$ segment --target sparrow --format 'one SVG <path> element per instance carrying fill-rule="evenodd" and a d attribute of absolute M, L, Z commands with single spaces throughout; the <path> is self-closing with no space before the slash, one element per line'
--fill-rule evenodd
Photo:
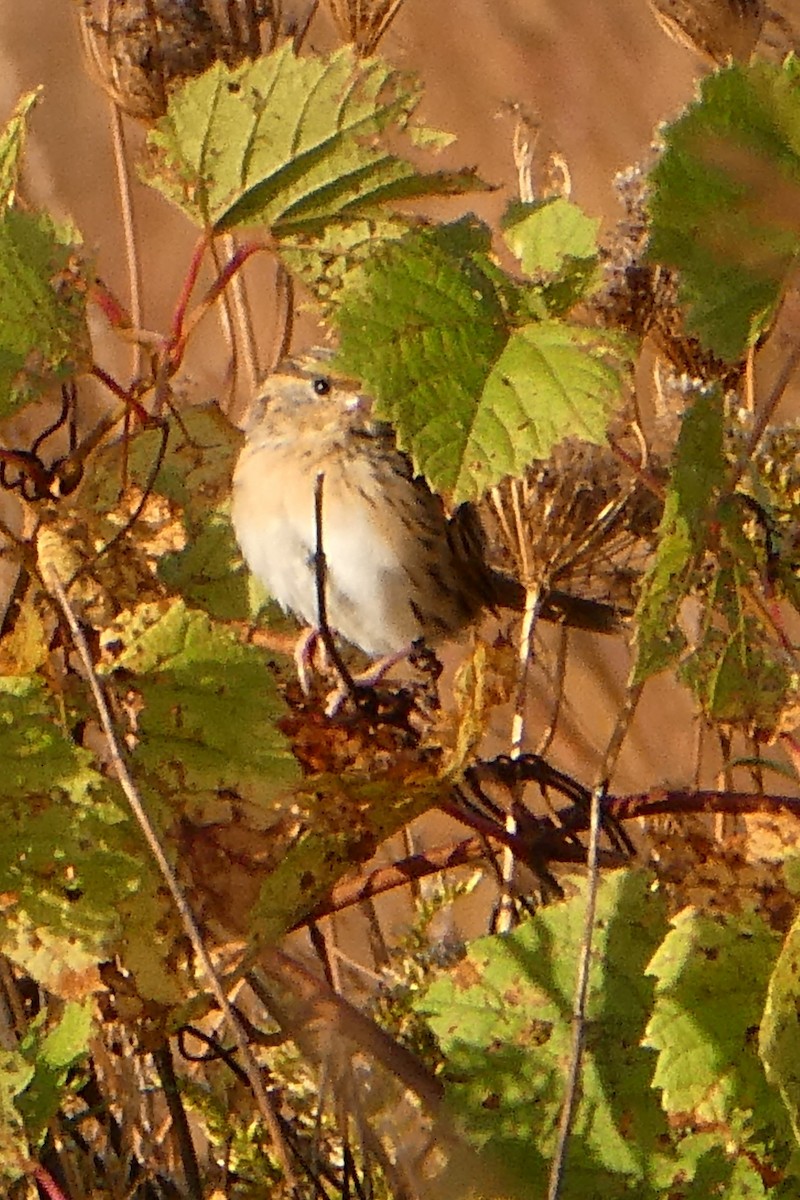
<path fill-rule="evenodd" d="M 232 521 L 241 552 L 249 568 L 280 606 L 303 621 L 311 631 L 299 644 L 295 655 L 302 688 L 309 689 L 308 662 L 319 626 L 317 550 L 324 552 L 326 619 L 331 632 L 387 666 L 407 654 L 420 639 L 430 646 L 455 637 L 478 620 L 484 610 L 523 609 L 527 592 L 519 581 L 489 565 L 485 537 L 476 507 L 466 502 L 451 513 L 397 445 L 392 427 L 374 417 L 371 397 L 332 370 L 329 352 L 316 350 L 304 357 L 285 360 L 267 379 L 257 397 L 233 476 Z M 615 622 L 608 606 L 554 592 L 546 596 L 541 616 L 608 632 Z M 321 547 L 318 542 L 314 495 L 322 488 Z"/>

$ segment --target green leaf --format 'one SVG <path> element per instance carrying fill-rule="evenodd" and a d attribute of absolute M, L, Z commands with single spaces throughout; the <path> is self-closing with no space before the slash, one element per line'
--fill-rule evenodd
<path fill-rule="evenodd" d="M 377 414 L 394 422 L 400 446 L 410 454 L 417 470 L 425 474 L 436 488 L 445 492 L 454 488 L 482 386 L 508 335 L 501 299 L 478 261 L 489 250 L 490 236 L 487 226 L 468 218 L 454 224 L 414 234 L 381 250 L 353 275 L 336 318 L 341 331 L 340 362 L 368 385 L 378 401 Z"/>
<path fill-rule="evenodd" d="M 646 1044 L 660 1052 L 653 1082 L 661 1091 L 664 1110 L 687 1123 L 734 1125 L 746 1119 L 752 1130 L 786 1144 L 791 1135 L 780 1101 L 769 1086 L 756 1049 L 756 1035 L 770 977 L 779 947 L 779 937 L 756 913 L 707 915 L 694 909 L 684 909 L 673 921 L 673 929 L 652 959 L 647 971 L 657 979 L 655 1006 L 646 1032 Z"/>
<path fill-rule="evenodd" d="M 302 281 L 326 313 L 332 311 L 332 307 L 346 283 L 351 271 L 375 256 L 384 243 L 400 240 L 417 224 L 412 217 L 382 215 L 329 225 L 319 236 L 301 235 L 283 237 L 278 248 L 280 256 L 290 273 Z"/>
<path fill-rule="evenodd" d="M 695 583 L 695 565 L 709 538 L 708 527 L 714 503 L 727 477 L 727 465 L 723 456 L 723 407 L 721 394 L 717 388 L 695 391 L 693 403 L 684 416 L 676 449 L 676 455 L 659 531 L 656 553 L 643 581 L 637 612 L 637 656 L 633 671 L 634 685 L 674 663 L 686 642 L 676 624 L 681 605 Z"/>
<path fill-rule="evenodd" d="M 615 336 L 550 319 L 515 329 L 488 376 L 477 405 L 461 457 L 460 468 L 454 488 L 454 500 L 475 499 L 506 475 L 521 475 L 533 459 L 548 458 L 557 445 L 567 437 L 576 437 L 593 444 L 603 444 L 611 415 L 621 396 L 620 364 L 624 359 L 625 343 Z"/>
<path fill-rule="evenodd" d="M 800 1143 L 800 1032 L 798 1028 L 798 1012 L 800 1008 L 800 917 L 796 917 L 783 943 L 769 981 L 764 1012 L 759 1035 L 759 1051 L 768 1080 L 776 1087 L 787 1110 L 796 1139 Z"/>
<path fill-rule="evenodd" d="M 783 291 L 793 274 L 800 246 L 800 102 L 797 61 L 790 58 L 780 67 L 760 61 L 749 66 L 735 65 L 707 76 L 701 84 L 701 98 L 664 132 L 665 152 L 651 174 L 651 258 L 680 270 L 682 300 L 688 305 L 687 327 L 706 347 L 729 362 L 740 358 L 770 323 Z"/>
<path fill-rule="evenodd" d="M 87 1049 L 93 1026 L 93 1006 L 91 1002 L 80 1004 L 70 1000 L 66 1005 L 62 1016 L 57 1026 L 42 1039 L 39 1054 L 43 1062 L 55 1070 L 62 1070 L 71 1066 L 83 1056 Z"/>
<path fill-rule="evenodd" d="M 525 273 L 533 278 L 561 273 L 571 260 L 594 260 L 597 254 L 597 236 L 600 220 L 588 217 L 577 205 L 562 197 L 553 197 L 528 204 L 514 203 L 504 215 L 501 226 L 506 244 L 519 260 Z"/>
<path fill-rule="evenodd" d="M 6 897 L 0 917 L 0 949 L 52 992 L 74 996 L 90 992 L 100 984 L 96 969 L 97 959 L 109 953 L 120 930 L 118 910 L 124 899 L 152 881 L 140 861 L 141 848 L 122 811 L 113 801 L 109 784 L 91 766 L 91 753 L 74 745 L 58 725 L 59 707 L 39 679 L 22 677 L 0 677 L 0 751 L 4 773 L 0 786 L 0 816 L 5 834 L 0 841 L 0 892 Z"/>
<path fill-rule="evenodd" d="M 350 46 L 330 54 L 296 56 L 288 40 L 270 54 L 232 69 L 218 61 L 209 71 L 172 92 L 167 113 L 148 136 L 155 158 L 147 179 L 199 225 L 223 230 L 254 223 L 266 224 L 275 236 L 320 231 L 331 223 L 371 215 L 387 201 L 462 192 L 483 187 L 473 172 L 420 175 L 412 164 L 384 149 L 381 134 L 406 132 L 420 99 L 420 88 L 412 78 L 375 59 L 360 61 Z"/>
<path fill-rule="evenodd" d="M 22 1052 L 33 1064 L 34 1072 L 25 1089 L 18 1097 L 16 1103 L 23 1118 L 28 1137 L 35 1145 L 46 1134 L 49 1125 L 73 1089 L 68 1082 L 68 1070 L 86 1056 L 93 1027 L 93 1004 L 89 1002 L 84 1004 L 68 1001 L 57 1025 L 42 1035 L 41 1021 L 31 1028 L 22 1044 Z"/>
<path fill-rule="evenodd" d="M 25 1133 L 22 1117 L 16 1102 L 33 1077 L 34 1067 L 19 1051 L 0 1049 L 0 1179 L 17 1179 L 25 1173 L 30 1150 Z"/>
<path fill-rule="evenodd" d="M 92 358 L 85 316 L 85 285 L 77 269 L 74 244 L 77 236 L 71 231 L 59 230 L 47 215 L 16 209 L 14 205 L 27 135 L 27 119 L 42 90 L 37 89 L 22 96 L 0 136 L 0 418 L 8 415 L 84 369 Z"/>
<path fill-rule="evenodd" d="M 682 681 L 690 686 L 704 714 L 709 720 L 741 725 L 749 731 L 757 730 L 761 736 L 772 736 L 779 727 L 793 689 L 794 679 L 785 650 L 775 642 L 772 628 L 750 612 L 749 592 L 752 578 L 748 559 L 733 553 L 725 541 L 734 505 L 720 507 L 720 536 L 719 559 L 705 593 L 706 607 L 696 645 L 691 653 L 681 662 L 679 674 Z"/>
<path fill-rule="evenodd" d="M 528 1182 L 528 1195 L 544 1194 L 549 1160 L 555 1145 L 572 1034 L 570 1014 L 584 927 L 585 880 L 574 880 L 575 897 L 540 910 L 532 921 L 507 936 L 478 939 L 452 974 L 435 982 L 416 1007 L 429 1021 L 446 1057 L 443 1071 L 448 1101 L 473 1142 L 491 1147 Z M 600 879 L 591 965 L 586 1047 L 565 1185 L 569 1196 L 637 1194 L 650 1179 L 667 1128 L 649 1087 L 654 1061 L 640 1043 L 652 1000 L 653 986 L 643 971 L 666 930 L 665 913 L 646 873 L 618 871 Z"/>
<path fill-rule="evenodd" d="M 139 689 L 144 707 L 136 719 L 140 739 L 133 756 L 138 778 L 174 812 L 177 795 L 188 809 L 216 801 L 220 794 L 231 793 L 251 802 L 267 813 L 279 810 L 278 803 L 300 774 L 288 741 L 275 725 L 286 710 L 259 649 L 241 644 L 229 630 L 214 623 L 206 614 L 188 609 L 182 601 L 146 604 L 129 613 L 123 613 L 101 637 L 108 657 L 101 670 L 108 676 L 120 675 L 126 689 Z"/>
<path fill-rule="evenodd" d="M 73 247 L 47 216 L 9 209 L 0 213 L 0 417 L 9 415 L 25 404 L 40 397 L 48 390 L 84 370 L 92 360 L 85 316 L 85 289 L 76 270 Z"/>
<path fill-rule="evenodd" d="M 40 96 L 43 89 L 39 87 L 21 96 L 10 119 L 0 134 L 0 211 L 14 205 L 26 145 L 29 115 Z"/>
<path fill-rule="evenodd" d="M 154 489 L 180 506 L 188 543 L 183 551 L 166 553 L 158 562 L 158 577 L 189 606 L 200 608 L 219 620 L 249 620 L 251 608 L 248 574 L 243 568 L 229 516 L 231 482 L 234 466 L 242 444 L 242 436 L 223 416 L 216 405 L 189 410 L 182 417 L 182 429 L 175 425 L 171 431 L 170 447 Z"/>
<path fill-rule="evenodd" d="M 363 380 L 377 398 L 376 413 L 394 423 L 400 445 L 437 491 L 449 494 L 454 503 L 476 498 L 507 474 L 519 474 L 534 457 L 548 455 L 557 442 L 570 435 L 601 441 L 620 388 L 619 370 L 611 363 L 622 356 L 622 343 L 606 335 L 557 321 L 540 321 L 513 331 L 508 324 L 506 281 L 489 262 L 489 229 L 471 219 L 413 234 L 379 252 L 350 278 L 336 316 L 341 332 L 340 362 Z"/>

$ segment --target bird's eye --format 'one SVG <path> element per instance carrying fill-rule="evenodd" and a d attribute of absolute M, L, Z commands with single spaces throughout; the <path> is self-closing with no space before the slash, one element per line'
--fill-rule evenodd
<path fill-rule="evenodd" d="M 319 396 L 325 396 L 329 394 L 331 390 L 331 382 L 327 377 L 321 376 L 313 378 L 312 386 L 315 393 Z"/>

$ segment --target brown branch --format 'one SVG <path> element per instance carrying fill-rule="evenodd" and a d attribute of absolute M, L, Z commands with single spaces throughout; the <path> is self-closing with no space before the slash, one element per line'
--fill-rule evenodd
<path fill-rule="evenodd" d="M 655 788 L 648 792 L 616 797 L 607 797 L 604 803 L 604 812 L 619 820 L 628 820 L 657 815 L 706 814 L 722 813 L 735 814 L 757 813 L 786 814 L 800 818 L 800 798 L 792 796 L 756 793 L 742 793 L 730 791 L 691 791 Z M 578 826 L 572 823 L 571 828 L 577 830 Z"/>
<path fill-rule="evenodd" d="M 324 900 L 292 928 L 297 929 L 358 904 L 441 872 L 484 861 L 494 848 L 502 846 L 511 849 L 522 863 L 539 871 L 539 861 L 531 861 L 531 844 L 528 839 L 510 834 L 502 827 L 491 827 L 496 831 L 486 836 L 477 836 L 407 857 L 389 866 L 381 867 L 354 878 L 345 879 L 334 886 Z M 583 865 L 586 855 L 582 845 L 568 842 L 561 831 L 553 829 L 545 851 L 536 846 L 536 860 Z M 597 853 L 600 865 L 608 868 L 619 866 L 626 860 L 617 851 L 601 851 Z"/>

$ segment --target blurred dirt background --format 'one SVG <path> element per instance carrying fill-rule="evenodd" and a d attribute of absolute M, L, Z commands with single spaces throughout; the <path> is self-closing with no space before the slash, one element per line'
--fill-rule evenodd
<path fill-rule="evenodd" d="M 407 0 L 381 49 L 396 64 L 420 72 L 427 88 L 421 111 L 429 123 L 459 135 L 441 166 L 472 164 L 499 190 L 489 195 L 450 202 L 443 214 L 451 218 L 470 208 L 493 221 L 517 189 L 512 146 L 515 106 L 538 124 L 537 162 L 541 168 L 553 151 L 565 156 L 576 202 L 611 223 L 620 213 L 611 182 L 615 172 L 649 157 L 654 130 L 689 101 L 704 65 L 696 54 L 670 40 L 659 27 L 646 0 L 456 0 L 446 4 Z M 6 116 L 20 93 L 43 82 L 45 94 L 34 116 L 27 179 L 29 197 L 76 222 L 99 273 L 116 293 L 125 297 L 127 280 L 109 129 L 109 101 L 84 71 L 74 0 L 30 0 L 25 4 L 0 3 L 0 116 Z M 554 760 L 591 783 L 618 714 L 630 660 L 624 644 L 598 645 L 599 638 L 575 635 L 569 657 L 567 693 L 574 698 L 562 717 L 562 735 L 553 750 Z M 613 781 L 616 789 L 692 783 L 697 733 L 684 693 L 658 680 L 648 687 Z M 145 326 L 160 331 L 167 326 L 195 237 L 182 217 L 151 191 L 137 185 L 135 199 L 146 289 Z M 225 357 L 209 331 L 188 366 L 186 387 L 196 399 L 223 394 Z M 129 349 L 100 341 L 97 354 L 103 365 L 124 375 L 130 364 Z M 323 6 L 312 27 L 309 45 L 324 49 L 334 44 L 332 26 Z M 531 716 L 534 732 L 547 722 L 549 700 L 537 696 Z M 717 755 L 709 737 L 704 776 L 713 782 Z M 135 160 L 142 132 L 126 121 L 131 154 Z"/>

